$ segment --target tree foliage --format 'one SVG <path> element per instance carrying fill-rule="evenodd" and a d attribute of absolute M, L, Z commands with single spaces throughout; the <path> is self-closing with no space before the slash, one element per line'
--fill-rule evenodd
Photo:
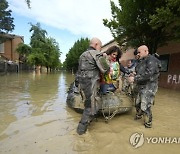
<path fill-rule="evenodd" d="M 140 45 L 145 44 L 149 47 L 151 52 L 155 52 L 158 46 L 160 46 L 167 42 L 167 41 L 172 40 L 171 31 L 173 25 L 177 22 L 176 18 L 172 18 L 167 21 L 165 20 L 169 17 L 167 17 L 170 13 L 167 12 L 163 14 L 164 15 L 164 19 L 162 20 L 162 10 L 164 9 L 165 10 L 169 8 L 171 11 L 171 16 L 179 16 L 177 10 L 179 10 L 179 5 L 175 7 L 174 2 L 174 0 L 164 0 L 166 1 L 158 0 L 119 0 L 119 6 L 115 5 L 115 4 L 112 0 L 111 3 L 111 7 L 112 19 L 108 20 L 109 19 L 104 19 L 103 21 L 105 26 L 109 28 L 111 31 L 113 36 L 117 42 L 121 45 L 136 47 Z M 180 0 L 175 0 L 177 5 Z M 168 24 L 168 29 L 167 27 Z"/>
<path fill-rule="evenodd" d="M 41 28 L 40 23 L 38 23 L 35 25 L 34 26 L 31 22 L 30 25 L 31 23 L 31 27 L 29 31 L 32 32 L 31 40 L 30 41 L 30 45 L 32 49 L 32 51 L 31 55 L 28 56 L 28 62 L 32 65 L 37 65 L 44 66 L 45 64 L 45 55 L 43 49 L 46 42 L 46 36 L 47 32 Z"/>
<path fill-rule="evenodd" d="M 46 38 L 47 33 L 45 29 L 44 31 L 41 27 L 40 23 L 38 23 L 35 25 L 34 25 L 31 23 L 30 22 L 31 27 L 29 31 L 30 32 L 32 32 L 31 41 L 30 39 L 30 44 L 32 48 L 37 48 L 41 47 L 40 48 L 45 44 Z"/>
<path fill-rule="evenodd" d="M 21 43 L 17 46 L 19 47 L 15 50 L 20 54 L 24 54 L 22 55 L 28 56 L 32 51 L 31 52 L 31 47 L 28 45 Z"/>
<path fill-rule="evenodd" d="M 151 15 L 150 18 L 151 19 L 150 24 L 151 25 L 153 29 L 157 29 L 161 27 L 162 27 L 163 31 L 168 34 L 169 40 L 180 40 L 180 0 L 165 0 L 165 5 L 158 8 L 156 10 L 155 14 Z"/>
<path fill-rule="evenodd" d="M 78 63 L 80 55 L 85 51 L 86 51 L 89 46 L 89 44 L 90 40 L 87 38 L 81 38 L 81 39 L 76 41 L 73 46 L 72 49 L 71 47 L 67 55 L 66 54 L 66 58 L 64 64 L 63 64 L 66 69 L 69 70 L 77 71 L 78 67 Z"/>
<path fill-rule="evenodd" d="M 59 47 L 59 45 L 54 38 L 46 38 L 46 41 L 43 47 L 44 54 L 45 58 L 45 62 L 44 66 L 46 66 L 48 68 L 57 68 L 55 67 L 59 66 L 59 61 L 60 63 L 59 58 L 61 53 Z"/>
<path fill-rule="evenodd" d="M 17 49 L 17 53 L 18 51 L 21 56 L 19 57 L 23 57 L 23 59 L 26 59 L 27 62 L 32 65 L 41 66 L 45 66 L 47 69 L 47 71 L 50 67 L 50 70 L 59 67 L 60 63 L 59 65 L 60 61 L 59 58 L 61 54 L 60 50 L 59 45 L 56 41 L 56 40 L 50 37 L 47 37 L 47 32 L 43 29 L 41 27 L 40 23 L 38 23 L 35 25 L 31 24 L 30 32 L 32 32 L 32 34 L 30 42 L 30 46 L 29 46 L 25 44 L 20 44 Z M 26 58 L 24 58 L 25 56 Z"/>
<path fill-rule="evenodd" d="M 31 8 L 31 4 L 30 6 L 31 1 L 29 0 L 25 0 L 29 9 Z"/>
<path fill-rule="evenodd" d="M 16 51 L 19 53 L 20 57 L 19 55 L 19 60 L 22 62 L 26 62 L 27 61 L 27 57 L 30 56 L 28 55 L 32 53 L 32 48 L 30 46 L 23 43 L 20 43 L 17 48 Z"/>
<path fill-rule="evenodd" d="M 0 3 L 0 32 L 3 33 L 1 32 L 6 33 L 10 32 L 14 29 L 14 25 L 13 22 L 14 18 L 12 17 L 11 16 L 11 12 L 13 11 L 9 10 L 8 9 L 9 6 L 7 1 L 5 0 L 1 0 Z"/>
<path fill-rule="evenodd" d="M 14 18 L 12 17 L 11 16 L 11 12 L 13 11 L 9 10 L 8 9 L 9 6 L 7 1 L 5 0 L 1 0 L 0 3 L 0 33 L 2 33 L 2 34 L 10 32 L 14 30 L 14 26 L 15 26 L 13 23 Z M 0 37 L 0 42 L 3 42 L 4 41 L 3 37 Z"/>

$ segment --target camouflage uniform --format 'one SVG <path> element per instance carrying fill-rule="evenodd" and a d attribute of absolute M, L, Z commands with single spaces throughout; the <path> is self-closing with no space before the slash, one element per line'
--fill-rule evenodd
<path fill-rule="evenodd" d="M 138 92 L 135 104 L 136 110 L 137 111 L 135 119 L 139 119 L 143 117 L 141 116 L 144 115 L 144 123 L 145 127 L 151 127 L 152 123 L 152 116 L 151 107 L 154 101 L 155 95 L 157 91 L 158 87 L 158 80 L 160 68 L 160 62 L 158 59 L 151 55 L 148 55 L 148 56 L 140 60 L 137 66 L 136 67 L 136 72 L 135 81 L 137 85 Z"/>
<path fill-rule="evenodd" d="M 99 86 L 100 72 L 103 73 L 107 72 L 109 69 L 109 67 L 107 63 L 106 64 L 106 60 L 100 52 L 91 47 L 92 48 L 90 48 L 80 56 L 78 72 L 77 74 L 76 81 L 78 80 L 80 87 L 82 90 L 84 94 L 85 98 L 84 106 L 85 106 L 82 117 L 79 123 L 77 130 L 78 134 L 80 134 L 80 135 L 86 132 L 87 128 L 89 122 L 91 122 L 94 116 L 97 112 L 98 110 L 98 106 L 96 103 L 96 97 Z"/>
<path fill-rule="evenodd" d="M 133 63 L 131 67 L 125 67 L 126 70 L 128 70 L 128 74 L 126 73 L 124 73 L 123 80 L 123 85 L 122 90 L 127 93 L 130 94 L 132 94 L 133 88 L 133 83 L 129 83 L 128 78 L 130 74 L 131 73 L 135 72 L 135 69 L 136 65 L 134 64 Z"/>

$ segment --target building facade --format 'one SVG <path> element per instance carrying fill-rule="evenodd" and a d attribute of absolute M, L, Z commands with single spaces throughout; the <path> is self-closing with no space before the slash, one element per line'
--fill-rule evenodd
<path fill-rule="evenodd" d="M 0 33 L 0 74 L 3 74 L 9 72 L 19 72 L 20 65 L 19 64 L 19 55 L 16 51 L 16 47 L 17 48 L 19 44 L 24 42 L 24 40 L 22 36 L 20 36 L 9 34 L 4 34 Z"/>
<path fill-rule="evenodd" d="M 24 42 L 24 40 L 23 36 L 20 36 L 8 34 L 3 35 L 5 34 L 0 34 L 1 39 L 3 37 L 5 38 L 5 42 L 1 43 L 0 44 L 0 53 L 1 59 L 4 59 L 8 61 L 12 61 L 14 62 L 19 60 L 19 55 L 16 51 L 16 47 L 17 48 L 19 44 Z"/>

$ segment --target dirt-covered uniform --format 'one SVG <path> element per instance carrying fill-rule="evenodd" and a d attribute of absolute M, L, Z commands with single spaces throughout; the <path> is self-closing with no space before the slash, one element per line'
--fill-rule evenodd
<path fill-rule="evenodd" d="M 136 72 L 135 81 L 137 85 L 138 93 L 135 104 L 137 113 L 136 115 L 136 119 L 138 119 L 142 117 L 142 115 L 144 115 L 145 121 L 144 123 L 145 127 L 151 127 L 152 123 L 152 116 L 151 107 L 154 101 L 155 95 L 157 91 L 158 87 L 158 79 L 160 72 L 161 63 L 160 62 L 155 56 L 149 55 L 148 56 L 140 60 L 137 66 L 136 67 Z"/>
<path fill-rule="evenodd" d="M 88 123 L 92 120 L 95 114 L 97 113 L 98 109 L 98 105 L 96 104 L 97 92 L 99 88 L 99 85 L 100 73 L 105 73 L 109 71 L 109 66 L 106 61 L 106 59 L 100 51 L 95 50 L 95 49 L 91 47 L 80 56 L 79 63 L 78 72 L 76 76 L 76 81 L 79 83 L 80 87 L 84 94 L 85 98 L 84 104 L 85 106 L 82 117 L 79 123 L 77 130 L 78 134 L 82 134 L 86 131 Z"/>

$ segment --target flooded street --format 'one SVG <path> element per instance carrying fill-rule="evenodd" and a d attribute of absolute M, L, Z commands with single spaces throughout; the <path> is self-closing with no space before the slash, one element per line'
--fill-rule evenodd
<path fill-rule="evenodd" d="M 61 72 L 63 73 L 47 74 L 41 74 L 28 73 L 12 74 L 0 76 L 0 154 L 42 154 L 46 153 L 53 154 L 75 154 L 80 153 L 91 154 L 112 153 L 116 154 L 123 153 L 133 153 L 142 154 L 147 153 L 169 154 L 169 153 L 176 154 L 180 153 L 180 95 L 180 91 L 169 90 L 160 88 L 156 96 L 155 104 L 152 109 L 153 113 L 153 125 L 151 129 L 145 129 L 142 120 L 134 121 L 135 110 L 115 117 L 107 123 L 105 123 L 103 117 L 99 117 L 97 122 L 92 122 L 86 134 L 81 136 L 77 135 L 76 130 L 81 114 L 77 113 L 73 110 L 67 107 L 66 102 L 67 90 L 70 84 L 73 80 L 74 76 L 70 74 Z M 130 143 L 130 136 L 135 133 L 143 133 L 145 141 L 143 145 L 137 148 L 133 147 Z M 160 143 L 156 142 L 159 137 L 175 138 L 179 139 L 177 142 Z M 148 142 L 147 138 L 153 138 L 152 142 Z"/>

